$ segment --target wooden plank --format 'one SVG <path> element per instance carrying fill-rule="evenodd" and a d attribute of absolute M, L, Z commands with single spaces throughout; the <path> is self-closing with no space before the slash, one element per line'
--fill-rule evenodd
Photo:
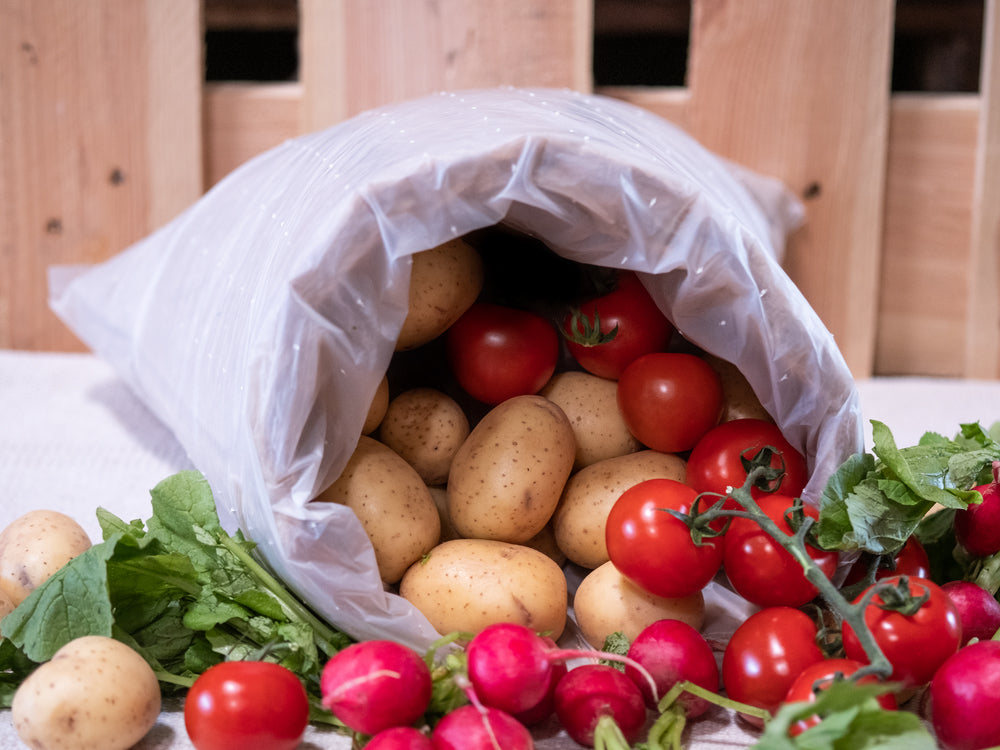
<path fill-rule="evenodd" d="M 48 309 L 47 269 L 54 264 L 100 262 L 168 219 L 200 194 L 200 12 L 198 0 L 87 0 L 0 0 L 0 179 L 0 347 L 24 349 L 77 349 L 81 346 Z"/>
<path fill-rule="evenodd" d="M 756 0 L 752 3 L 694 0 L 688 78 L 691 95 L 688 115 L 689 131 L 709 148 L 762 173 L 778 177 L 800 194 L 809 195 L 807 224 L 791 241 L 785 267 L 837 340 L 851 370 L 859 378 L 873 371 L 888 112 L 893 13 L 893 0 L 826 0 L 804 3 L 799 0 Z"/>
<path fill-rule="evenodd" d="M 972 212 L 980 99 L 974 95 L 899 95 L 893 98 L 887 166 L 886 198 L 875 370 L 880 375 L 910 374 L 953 377 L 963 376 L 966 344 L 966 321 L 970 279 Z"/>
<path fill-rule="evenodd" d="M 964 375 L 968 377 L 1000 378 L 1000 252 L 1000 49 L 1000 1 L 987 0 L 980 82 L 980 108 L 975 185 L 972 206 L 972 235 L 969 274 L 969 293 L 967 298 Z"/>
<path fill-rule="evenodd" d="M 204 111 L 205 176 L 207 186 L 213 185 L 245 161 L 300 133 L 302 88 L 298 83 L 264 84 L 228 83 L 212 83 L 205 86 Z"/>
<path fill-rule="evenodd" d="M 409 0 L 301 0 L 301 79 L 304 85 L 303 128 L 307 131 L 325 127 L 370 108 L 439 91 L 504 85 L 569 87 L 579 90 L 591 89 L 592 5 L 588 0 L 511 0 L 499 3 L 486 0 L 441 0 L 432 3 Z"/>
<path fill-rule="evenodd" d="M 679 87 L 631 87 L 623 86 L 615 87 L 607 86 L 597 88 L 596 93 L 623 100 L 648 110 L 686 130 L 689 128 L 688 121 L 688 110 L 690 103 L 690 95 L 688 89 Z"/>

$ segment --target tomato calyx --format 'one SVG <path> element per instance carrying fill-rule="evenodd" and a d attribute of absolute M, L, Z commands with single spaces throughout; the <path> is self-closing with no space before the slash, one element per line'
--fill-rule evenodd
<path fill-rule="evenodd" d="M 896 612 L 908 617 L 913 615 L 930 599 L 930 591 L 923 586 L 921 595 L 914 595 L 910 589 L 910 578 L 904 574 L 894 583 L 879 584 L 871 588 L 864 599 L 869 600 L 877 595 L 880 601 L 877 605 L 881 610 Z"/>
<path fill-rule="evenodd" d="M 601 320 L 599 311 L 594 311 L 592 319 L 577 307 L 574 307 L 569 316 L 566 326 L 559 329 L 562 334 L 567 340 L 584 347 L 593 347 L 609 343 L 615 339 L 618 333 L 620 325 L 616 323 L 612 329 L 606 332 L 601 332 Z"/>
<path fill-rule="evenodd" d="M 740 455 L 740 460 L 747 475 L 754 473 L 756 479 L 751 486 L 764 492 L 771 493 L 778 492 L 786 474 L 785 462 L 782 453 L 774 447 L 765 445 L 750 458 Z M 772 460 L 777 457 L 779 466 L 772 466 Z"/>
<path fill-rule="evenodd" d="M 725 496 L 718 496 L 713 493 L 702 493 L 695 498 L 688 513 L 669 508 L 657 508 L 658 511 L 666 512 L 687 526 L 694 544 L 698 546 L 704 546 L 705 540 L 723 536 L 728 528 L 729 523 L 733 517 L 744 516 L 749 518 L 749 514 L 740 511 L 724 510 Z M 707 509 L 701 510 L 702 498 L 707 496 L 716 497 L 716 501 Z M 712 524 L 721 516 L 725 518 L 725 523 L 721 526 Z"/>

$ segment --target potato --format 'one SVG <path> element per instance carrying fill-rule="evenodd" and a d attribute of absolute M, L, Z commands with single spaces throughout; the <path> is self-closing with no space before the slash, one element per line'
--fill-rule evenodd
<path fill-rule="evenodd" d="M 558 406 L 542 396 L 528 395 L 508 399 L 490 410 L 473 429 L 454 457 L 448 482 L 448 503 L 452 522 L 461 536 L 524 543 L 540 532 L 552 516 L 573 466 L 575 451 L 575 438 L 567 417 Z"/>
<path fill-rule="evenodd" d="M 380 429 L 380 439 L 411 465 L 428 485 L 440 485 L 446 482 L 454 455 L 470 433 L 469 421 L 460 405 L 448 395 L 433 388 L 420 387 L 405 391 L 394 398 L 389 404 Z"/>
<path fill-rule="evenodd" d="M 336 481 L 316 497 L 315 501 L 341 503 L 352 509 L 362 524 L 372 544 L 381 579 L 388 584 L 397 583 L 408 567 L 425 554 L 439 541 L 440 523 L 437 508 L 428 489 L 414 469 L 392 450 L 372 437 L 362 436 L 352 456 Z"/>
<path fill-rule="evenodd" d="M 746 378 L 736 366 L 725 360 L 705 353 L 704 358 L 719 376 L 723 391 L 723 410 L 719 422 L 724 422 L 742 418 L 754 418 L 772 422 L 773 418 L 766 410 L 760 402 Z"/>
<path fill-rule="evenodd" d="M 589 644 L 597 649 L 603 648 L 605 639 L 611 634 L 620 631 L 632 641 L 647 626 L 659 620 L 668 618 L 680 620 L 700 630 L 704 623 L 705 615 L 704 594 L 700 591 L 683 598 L 664 598 L 649 594 L 626 579 L 611 563 L 607 562 L 588 573 L 580 583 L 574 595 L 573 604 L 575 618 L 581 632 Z"/>
<path fill-rule="evenodd" d="M 536 535 L 524 543 L 528 547 L 538 550 L 549 557 L 559 565 L 562 566 L 566 561 L 566 556 L 558 546 L 555 540 L 553 528 L 550 522 Z"/>
<path fill-rule="evenodd" d="M 429 489 L 431 496 L 437 508 L 439 515 L 441 530 L 438 543 L 461 537 L 452 525 L 448 509 L 447 498 L 447 489 L 442 486 L 430 486 Z"/>
<path fill-rule="evenodd" d="M 389 393 L 388 378 L 384 375 L 377 388 L 364 423 L 361 434 L 368 435 L 374 432 L 380 425 L 386 413 L 389 402 Z"/>
<path fill-rule="evenodd" d="M 0 590 L 0 620 L 15 609 L 15 604 L 7 594 Z M 3 638 L 2 626 L 2 622 L 0 622 L 0 638 Z"/>
<path fill-rule="evenodd" d="M 624 491 L 642 481 L 653 478 L 668 478 L 683 482 L 686 476 L 685 461 L 676 455 L 650 450 L 642 451 L 600 461 L 576 472 L 567 483 L 552 520 L 556 543 L 571 561 L 583 567 L 594 569 L 609 559 L 605 541 L 606 520 L 611 508 Z"/>
<path fill-rule="evenodd" d="M 49 510 L 35 510 L 27 513 L 11 522 L 0 534 L 0 589 L 18 606 L 28 595 L 70 560 L 90 547 L 91 542 L 85 531 L 75 520 L 64 514 Z"/>
<path fill-rule="evenodd" d="M 483 263 L 478 251 L 460 237 L 436 247 L 413 255 L 410 278 L 408 312 L 397 339 L 396 350 L 402 351 L 416 348 L 436 338 L 451 326 L 474 302 L 482 289 L 484 278 Z"/>
<path fill-rule="evenodd" d="M 145 660 L 130 647 L 114 639 L 102 636 L 84 636 L 71 641 L 56 652 L 51 660 L 41 665 L 17 689 L 11 707 L 13 725 L 26 746 L 48 750 L 124 750 L 132 747 L 146 735 L 156 722 L 161 709 L 161 694 L 156 676 Z"/>
<path fill-rule="evenodd" d="M 484 539 L 457 539 L 440 544 L 424 559 L 411 566 L 400 583 L 399 594 L 412 603 L 441 634 L 457 631 L 478 632 L 490 624 L 501 622 L 519 623 L 557 639 L 564 629 L 567 615 L 567 584 L 562 568 L 542 552 L 522 545 Z"/>
<path fill-rule="evenodd" d="M 539 393 L 554 402 L 566 413 L 576 437 L 576 450 L 574 469 L 578 470 L 598 461 L 635 452 L 641 449 L 641 445 L 628 429 L 617 403 L 617 382 L 584 372 L 569 371 L 556 374 Z"/>

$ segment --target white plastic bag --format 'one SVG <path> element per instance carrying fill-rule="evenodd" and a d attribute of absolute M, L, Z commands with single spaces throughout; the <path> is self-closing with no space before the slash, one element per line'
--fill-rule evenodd
<path fill-rule="evenodd" d="M 108 261 L 88 269 L 53 269 L 52 307 L 81 339 L 112 365 L 176 436 L 213 488 L 225 524 L 242 528 L 279 576 L 332 622 L 357 638 L 389 637 L 423 647 L 437 635 L 423 616 L 400 597 L 384 591 L 366 535 L 350 509 L 307 502 L 338 475 L 353 449 L 377 384 L 386 370 L 407 306 L 410 255 L 465 233 L 502 223 L 540 238 L 558 253 L 580 262 L 637 270 L 666 315 L 691 342 L 739 367 L 792 443 L 802 446 L 814 473 L 805 496 L 815 498 L 835 466 L 863 445 L 858 399 L 853 380 L 829 333 L 778 264 L 786 234 L 801 221 L 801 208 L 782 187 L 712 155 L 677 128 L 648 112 L 612 99 L 564 91 L 502 89 L 440 94 L 372 111 L 330 129 L 292 140 L 246 163 L 168 225 Z"/>

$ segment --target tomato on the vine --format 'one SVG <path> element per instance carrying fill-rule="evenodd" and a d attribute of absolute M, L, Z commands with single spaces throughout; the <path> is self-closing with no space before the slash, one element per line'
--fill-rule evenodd
<path fill-rule="evenodd" d="M 864 620 L 892 669 L 891 680 L 913 687 L 928 684 L 937 669 L 949 656 L 957 651 L 961 643 L 962 631 L 960 617 L 950 597 L 936 584 L 928 579 L 905 576 L 892 576 L 872 585 L 880 588 L 872 597 L 864 612 Z M 845 620 L 842 631 L 845 656 L 868 663 L 868 657 L 854 629 Z M 912 613 L 906 607 L 916 607 L 912 597 L 927 597 Z M 873 587 L 869 587 L 856 601 L 860 600 Z"/>
<path fill-rule="evenodd" d="M 746 518 L 734 518 L 725 534 L 723 566 L 729 581 L 735 591 L 749 602 L 762 606 L 802 606 L 818 595 L 817 587 L 806 578 L 802 564 L 754 520 Z M 757 500 L 758 506 L 781 531 L 791 535 L 794 531 L 786 515 L 792 510 L 795 498 L 783 495 L 767 495 Z M 806 552 L 827 578 L 832 578 L 838 567 L 839 553 L 834 550 L 826 550 L 807 544 Z M 801 516 L 818 520 L 819 513 L 814 507 L 801 504 Z"/>
<path fill-rule="evenodd" d="M 617 285 L 612 291 L 584 302 L 564 317 L 562 328 L 569 352 L 583 369 L 600 377 L 616 380 L 630 363 L 642 355 L 666 349 L 674 332 L 674 326 L 662 313 L 638 277 L 632 271 L 621 271 L 616 275 Z"/>
<path fill-rule="evenodd" d="M 189 737 L 196 750 L 229 750 L 235 747 L 251 747 L 257 750 L 293 750 L 299 746 L 309 720 L 309 700 L 300 678 L 284 666 L 272 662 L 254 661 L 229 661 L 214 665 L 200 675 L 189 690 L 184 702 L 184 722 Z"/>
<path fill-rule="evenodd" d="M 643 481 L 626 490 L 615 503 L 607 517 L 605 535 L 608 555 L 615 568 L 624 576 L 645 591 L 661 597 L 676 598 L 692 595 L 705 587 L 719 570 L 722 557 L 722 540 L 718 537 L 705 537 L 697 545 L 687 524 L 670 513 L 668 509 L 683 514 L 689 514 L 698 494 L 686 484 L 668 478 L 657 478 Z"/>
<path fill-rule="evenodd" d="M 837 679 L 848 678 L 864 666 L 859 660 L 842 658 L 831 658 L 816 662 L 805 668 L 793 682 L 784 701 L 785 703 L 802 702 L 816 702 L 817 690 L 821 691 L 830 685 Z M 798 721 L 789 728 L 789 735 L 796 736 L 807 729 L 820 723 L 821 717 L 814 715 Z M 896 710 L 898 706 L 895 696 L 889 691 L 878 696 L 877 701 L 884 710 Z M 857 680 L 857 684 L 877 684 L 880 680 L 874 675 L 866 675 Z"/>
<path fill-rule="evenodd" d="M 795 678 L 810 665 L 823 660 L 824 655 L 817 642 L 818 629 L 816 624 L 804 611 L 790 607 L 767 607 L 749 616 L 734 632 L 724 651 L 722 666 L 723 683 L 728 697 L 737 701 L 775 712 L 784 701 Z M 758 723 L 754 718 L 744 715 L 748 720 Z"/>
<path fill-rule="evenodd" d="M 928 578 L 930 574 L 930 563 L 928 553 L 916 536 L 910 536 L 891 561 L 887 560 L 878 562 L 879 567 L 875 570 L 875 582 L 896 575 L 906 575 L 921 578 Z M 869 553 L 865 553 L 852 565 L 845 579 L 843 586 L 848 586 L 860 583 L 868 574 L 870 566 L 876 563 L 876 559 Z"/>
<path fill-rule="evenodd" d="M 555 371 L 559 352 L 558 333 L 547 320 L 529 311 L 488 303 L 477 303 L 472 306 L 451 327 L 446 335 L 446 354 L 449 365 L 459 384 L 473 398 L 494 406 L 514 396 L 535 394 L 546 384 Z"/>
<path fill-rule="evenodd" d="M 677 352 L 655 352 L 641 356 L 625 368 L 618 381 L 617 396 L 619 406 L 627 427 L 638 440 L 649 448 L 668 453 L 675 453 L 690 450 L 702 436 L 718 423 L 723 403 L 723 391 L 718 373 L 703 359 L 693 354 Z"/>
<path fill-rule="evenodd" d="M 776 491 L 789 496 L 800 496 L 809 478 L 807 464 L 802 454 L 793 447 L 776 424 L 757 418 L 742 418 L 721 423 L 707 432 L 692 449 L 687 464 L 687 482 L 698 491 L 726 494 L 728 487 L 742 487 L 746 480 L 747 474 L 742 459 L 751 459 L 766 445 L 776 450 L 769 465 L 774 468 L 784 468 L 784 474 Z M 768 493 L 755 486 L 750 494 L 757 499 Z"/>

